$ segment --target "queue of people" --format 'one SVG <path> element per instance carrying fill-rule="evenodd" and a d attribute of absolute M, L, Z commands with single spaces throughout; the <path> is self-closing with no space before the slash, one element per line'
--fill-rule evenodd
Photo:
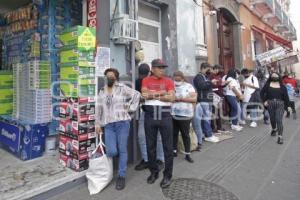
<path fill-rule="evenodd" d="M 99 91 L 96 113 L 96 130 L 99 135 L 104 132 L 107 155 L 110 157 L 119 156 L 119 164 L 118 177 L 116 183 L 116 189 L 121 190 L 125 188 L 125 181 L 127 165 L 127 144 L 132 113 L 137 111 L 138 115 L 138 141 L 142 158 L 141 162 L 136 166 L 135 170 L 149 169 L 150 174 L 147 178 L 147 184 L 154 184 L 159 177 L 159 173 L 164 169 L 160 186 L 165 189 L 172 184 L 173 160 L 178 154 L 178 144 L 179 132 L 182 138 L 184 148 L 182 152 L 185 156 L 185 160 L 190 163 L 194 162 L 191 155 L 191 127 L 197 136 L 197 144 L 196 151 L 201 151 L 203 141 L 216 143 L 220 140 L 215 134 L 220 134 L 232 131 L 237 132 L 243 131 L 243 127 L 249 122 L 250 128 L 257 128 L 259 120 L 263 119 L 266 125 L 270 119 L 272 136 L 278 135 L 278 144 L 283 144 L 283 116 L 285 111 L 289 115 L 288 107 L 292 107 L 293 116 L 296 120 L 295 104 L 293 100 L 290 85 L 295 89 L 290 80 L 282 80 L 278 73 L 272 72 L 267 80 L 261 85 L 262 75 L 258 73 L 256 77 L 250 69 L 231 69 L 225 74 L 223 67 L 219 65 L 213 66 L 207 63 L 202 63 L 199 72 L 190 83 L 186 78 L 184 72 L 176 71 L 170 79 L 165 73 L 168 66 L 160 59 L 156 59 L 151 62 L 151 67 L 147 64 L 141 64 L 138 69 L 139 73 L 135 90 L 119 82 L 119 73 L 116 69 L 110 68 L 105 71 L 106 85 Z M 223 125 L 225 121 L 230 122 L 229 130 L 225 130 Z"/>

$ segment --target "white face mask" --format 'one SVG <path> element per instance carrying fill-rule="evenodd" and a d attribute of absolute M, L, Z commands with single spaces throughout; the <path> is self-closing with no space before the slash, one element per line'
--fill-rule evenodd
<path fill-rule="evenodd" d="M 176 87 L 177 86 L 181 86 L 183 83 L 183 81 L 174 81 Z"/>

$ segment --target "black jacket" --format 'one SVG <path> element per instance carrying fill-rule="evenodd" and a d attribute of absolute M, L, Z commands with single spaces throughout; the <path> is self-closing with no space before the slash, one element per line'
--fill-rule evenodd
<path fill-rule="evenodd" d="M 211 81 L 202 74 L 200 73 L 198 74 L 197 74 L 193 80 L 193 83 L 196 90 L 198 94 L 197 101 L 198 102 L 212 102 L 213 100 L 213 90 L 212 92 L 213 85 Z"/>
<path fill-rule="evenodd" d="M 285 86 L 281 84 L 280 90 L 282 95 L 281 96 L 281 100 L 283 100 L 285 105 L 285 109 L 287 109 L 289 106 L 289 98 L 287 90 Z M 270 82 L 266 82 L 266 83 L 262 89 L 260 93 L 262 101 L 264 102 L 271 99 L 269 99 L 269 94 L 268 90 L 270 87 Z"/>

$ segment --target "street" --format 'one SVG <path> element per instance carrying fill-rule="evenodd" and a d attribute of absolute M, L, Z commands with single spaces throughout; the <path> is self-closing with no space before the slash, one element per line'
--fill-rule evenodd
<path fill-rule="evenodd" d="M 195 164 L 187 163 L 183 158 L 182 154 L 175 158 L 174 171 L 174 181 L 179 178 L 184 178 L 199 179 L 209 183 L 217 184 L 241 200 L 300 200 L 300 125 L 299 120 L 285 119 L 284 124 L 284 144 L 279 146 L 276 142 L 278 137 L 270 137 L 270 126 L 260 123 L 258 127 L 254 129 L 246 125 L 242 132 L 234 134 L 234 138 L 215 144 L 205 142 L 202 151 L 192 153 Z M 87 187 L 86 183 L 79 186 L 57 196 L 52 197 L 51 200 L 58 200 L 62 199 L 67 200 L 97 199 L 114 200 L 154 200 L 167 199 L 159 186 L 159 182 L 162 177 L 160 173 L 160 179 L 154 185 L 147 185 L 146 179 L 150 172 L 146 171 L 136 172 L 131 165 L 128 171 L 126 186 L 125 190 L 121 191 L 116 191 L 114 181 L 103 191 L 99 195 L 90 196 Z M 209 187 L 204 192 L 213 194 Z M 231 199 L 228 197 L 220 197 L 217 199 Z M 208 196 L 204 199 L 214 199 Z M 182 199 L 178 195 L 176 199 Z M 187 195 L 184 199 L 190 199 Z M 200 193 L 199 191 L 193 191 Z"/>

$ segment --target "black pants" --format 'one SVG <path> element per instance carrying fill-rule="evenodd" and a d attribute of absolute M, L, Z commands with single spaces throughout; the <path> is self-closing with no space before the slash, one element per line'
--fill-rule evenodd
<path fill-rule="evenodd" d="M 160 132 L 162 140 L 163 148 L 164 152 L 165 162 L 164 176 L 170 178 L 172 177 L 173 167 L 173 128 L 172 117 L 169 112 L 168 114 L 164 113 L 161 118 L 157 118 L 153 117 L 152 113 L 148 114 L 150 113 L 145 112 L 145 130 L 147 150 L 148 157 L 149 167 L 151 173 L 159 173 L 159 169 L 158 166 L 156 162 L 156 153 L 157 137 L 158 131 Z"/>
<path fill-rule="evenodd" d="M 283 130 L 283 116 L 285 111 L 284 106 L 284 102 L 281 100 L 269 100 L 268 103 L 268 111 L 270 116 L 270 120 L 272 128 L 274 131 L 277 127 L 278 135 L 282 136 Z"/>
<path fill-rule="evenodd" d="M 217 106 L 212 106 L 213 119 L 211 121 L 211 126 L 214 132 L 217 132 L 218 130 L 222 130 L 221 114 L 221 108 L 219 106 L 215 107 Z"/>
<path fill-rule="evenodd" d="M 190 129 L 191 119 L 182 118 L 177 116 L 173 117 L 173 150 L 176 150 L 177 152 L 177 147 L 179 132 L 180 130 L 182 138 L 185 150 L 185 154 L 190 154 L 190 145 L 191 147 L 190 133 L 189 135 Z"/>
<path fill-rule="evenodd" d="M 289 104 L 290 108 L 291 106 L 292 112 L 292 113 L 296 113 L 295 104 L 295 102 L 294 101 L 290 101 Z M 287 108 L 287 112 L 288 116 L 290 113 Z"/>

